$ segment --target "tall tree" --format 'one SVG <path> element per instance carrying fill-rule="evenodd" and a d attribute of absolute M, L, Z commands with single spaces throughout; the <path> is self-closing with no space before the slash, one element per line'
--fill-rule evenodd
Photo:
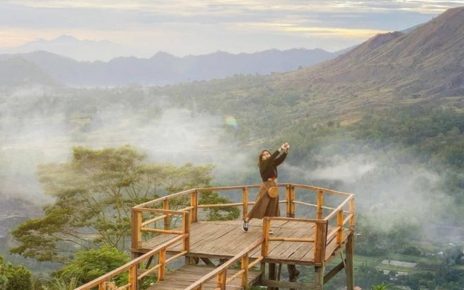
<path fill-rule="evenodd" d="M 67 163 L 41 165 L 38 170 L 40 181 L 46 193 L 55 197 L 55 203 L 44 208 L 44 217 L 26 221 L 13 231 L 13 235 L 20 244 L 10 251 L 42 261 L 54 261 L 65 262 L 76 250 L 94 247 L 103 244 L 112 246 L 124 251 L 130 234 L 130 210 L 132 206 L 158 197 L 167 193 L 194 187 L 208 186 L 211 180 L 211 166 L 195 166 L 188 164 L 182 166 L 148 163 L 146 156 L 130 146 L 97 150 L 81 147 L 74 148 L 71 160 Z"/>

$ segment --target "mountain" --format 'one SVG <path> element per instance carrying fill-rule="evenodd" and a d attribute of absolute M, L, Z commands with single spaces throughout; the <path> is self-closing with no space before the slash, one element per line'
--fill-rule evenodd
<path fill-rule="evenodd" d="M 54 39 L 48 40 L 41 39 L 27 43 L 21 46 L 2 51 L 5 53 L 15 54 L 22 53 L 28 53 L 36 51 L 47 51 L 51 53 L 62 55 L 78 60 L 85 61 L 98 59 L 105 60 L 109 60 L 117 56 L 123 55 L 127 55 L 129 51 L 120 45 L 107 41 L 81 40 L 68 35 L 63 35 Z"/>
<path fill-rule="evenodd" d="M 58 83 L 53 79 L 39 67 L 33 63 L 22 58 L 15 56 L 17 57 L 5 58 L 0 58 L 0 87 L 12 87 L 41 85 L 48 86 L 52 86 Z"/>
<path fill-rule="evenodd" d="M 380 105 L 390 102 L 408 102 L 431 101 L 432 99 L 464 95 L 464 18 L 464 6 L 447 10 L 443 14 L 407 33 L 397 32 L 377 35 L 345 54 L 323 64 L 285 75 L 281 83 L 284 87 L 295 86 L 310 92 L 315 90 L 324 91 L 328 102 L 340 101 L 339 106 L 350 102 L 357 103 L 357 106 L 368 106 L 373 103 Z"/>
<path fill-rule="evenodd" d="M 292 49 L 287 51 L 271 50 L 254 53 L 231 54 L 224 52 L 218 52 L 210 54 L 197 56 L 176 57 L 161 51 L 148 59 L 144 59 L 132 57 L 119 57 L 107 62 L 80 62 L 73 59 L 42 51 L 19 55 L 10 55 L 14 57 L 21 57 L 35 64 L 53 78 L 65 84 L 72 86 L 123 86 L 132 84 L 151 85 L 162 85 L 201 80 L 205 80 L 229 77 L 236 74 L 268 74 L 274 72 L 283 72 L 296 69 L 300 67 L 310 66 L 337 56 L 335 54 L 319 49 L 308 50 L 304 49 Z"/>
<path fill-rule="evenodd" d="M 425 104 L 464 107 L 464 6 L 448 10 L 434 19 L 407 32 L 394 32 L 377 35 L 347 52 L 331 60 L 309 67 L 290 72 L 261 77 L 236 78 L 165 88 L 159 94 L 171 96 L 184 102 L 190 102 L 194 99 L 197 106 L 213 111 L 223 110 L 225 114 L 238 114 L 244 118 L 251 113 L 272 111 L 279 109 L 279 115 L 268 114 L 270 118 L 258 118 L 263 120 L 263 128 L 272 121 L 277 126 L 309 118 L 318 122 L 325 122 L 336 119 L 350 121 L 354 121 L 367 111 L 384 109 L 389 107 L 421 103 Z"/>

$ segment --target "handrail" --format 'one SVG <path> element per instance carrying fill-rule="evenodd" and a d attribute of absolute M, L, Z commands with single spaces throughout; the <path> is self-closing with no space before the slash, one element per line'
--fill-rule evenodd
<path fill-rule="evenodd" d="M 317 204 L 315 204 L 299 201 L 295 200 L 294 203 L 296 204 L 303 205 L 311 207 L 317 207 Z M 322 209 L 334 210 L 336 208 L 325 206 L 321 206 Z"/>
<path fill-rule="evenodd" d="M 347 193 L 333 190 L 321 187 L 312 186 L 308 185 L 300 184 L 288 184 L 298 188 L 307 189 L 314 191 L 322 190 L 323 191 L 326 193 L 340 195 L 347 196 L 352 195 L 351 193 Z"/>
<path fill-rule="evenodd" d="M 151 201 L 148 201 L 144 203 L 135 206 L 132 208 L 138 208 L 153 204 L 164 200 L 167 199 L 179 196 L 180 195 L 187 194 L 195 191 L 197 189 L 190 189 L 188 190 L 187 190 L 171 194 L 167 195 L 164 196 Z"/>
<path fill-rule="evenodd" d="M 344 242 L 345 238 L 344 228 L 349 221 L 350 229 L 351 231 L 354 226 L 355 219 L 354 198 L 354 194 L 350 194 L 337 208 L 333 209 L 331 213 L 323 219 L 328 222 L 336 216 L 336 220 L 337 226 L 330 231 L 327 235 L 326 242 L 329 243 L 336 237 L 336 242 L 339 247 Z M 345 212 L 344 207 L 349 205 L 349 210 Z M 347 213 L 346 216 L 343 214 Z"/>
<path fill-rule="evenodd" d="M 174 244 L 183 238 L 183 236 L 179 236 L 170 240 L 151 250 L 145 254 L 117 268 L 108 273 L 85 284 L 75 289 L 76 290 L 86 290 L 95 287 L 99 286 L 103 283 L 110 281 L 114 277 L 120 274 L 130 270 L 130 268 L 136 266 L 145 260 L 153 256 L 164 249 Z"/>
<path fill-rule="evenodd" d="M 283 217 L 277 216 L 273 216 L 275 217 L 265 217 L 268 219 L 273 220 L 288 221 L 305 222 L 310 223 L 314 223 L 320 221 L 319 219 L 313 219 L 299 218 Z"/>
<path fill-rule="evenodd" d="M 195 282 L 183 290 L 190 290 L 201 289 L 200 287 L 205 283 L 211 279 L 227 270 L 228 268 L 244 256 L 259 246 L 261 246 L 264 240 L 262 237 L 243 250 L 223 264 L 216 268 L 212 271 L 202 277 Z M 254 265 L 249 264 L 245 272 Z M 224 284 L 220 286 L 225 286 Z M 233 279 L 229 279 L 229 281 L 231 280 Z"/>
<path fill-rule="evenodd" d="M 326 215 L 325 220 L 329 220 L 334 217 L 337 213 L 338 211 L 342 210 L 343 207 L 347 205 L 347 203 L 355 196 L 352 194 L 350 194 L 337 208 L 333 209 L 331 213 L 327 216 Z"/>
<path fill-rule="evenodd" d="M 335 240 L 339 247 L 346 241 L 345 230 L 349 227 L 350 231 L 355 227 L 355 215 L 354 194 L 337 191 L 319 187 L 301 184 L 279 183 L 278 188 L 285 188 L 286 194 L 279 200 L 279 204 L 286 204 L 286 217 L 266 217 L 263 221 L 263 236 L 238 254 L 197 281 L 186 289 L 201 289 L 201 285 L 217 276 L 217 283 L 223 287 L 230 281 L 242 275 L 242 286 L 247 279 L 248 269 L 265 260 L 268 254 L 269 246 L 271 241 L 314 243 L 314 264 L 321 265 L 324 261 L 326 254 L 326 247 Z M 230 207 L 242 207 L 242 214 L 244 218 L 248 212 L 248 207 L 256 203 L 249 200 L 250 190 L 260 188 L 259 184 L 254 185 L 224 186 L 190 189 L 171 194 L 132 207 L 132 250 L 139 253 L 143 244 L 142 238 L 148 238 L 141 233 L 168 234 L 173 234 L 177 236 L 130 262 L 76 289 L 80 290 L 89 289 L 96 286 L 103 287 L 117 275 L 129 271 L 129 283 L 118 289 L 136 289 L 137 281 L 158 269 L 158 279 L 162 279 L 167 263 L 190 252 L 190 226 L 204 216 L 198 213 L 198 209 L 210 209 Z M 308 233 L 308 237 L 303 236 L 298 238 L 269 236 L 270 222 L 279 220 L 309 223 L 313 224 L 313 237 Z M 205 192 L 224 191 L 234 191 L 241 191 L 241 202 L 231 202 L 219 204 L 201 204 L 199 196 Z M 137 272 L 138 265 L 157 254 L 159 255 L 159 263 L 144 271 Z M 166 260 L 166 248 L 182 240 L 184 247 L 173 256 Z M 315 208 L 315 218 L 305 218 L 295 217 L 297 205 L 304 206 L 311 214 Z M 227 269 L 241 258 L 242 269 L 227 279 Z M 261 244 L 261 254 L 249 264 L 249 253 Z M 310 192 L 310 200 L 297 200 L 296 196 L 303 192 Z M 171 217 L 182 215 L 180 227 L 177 223 L 171 227 Z M 325 195 L 336 195 L 334 199 L 328 199 L 329 203 L 324 200 Z M 170 208 L 175 199 L 176 208 Z M 335 218 L 336 226 L 332 227 Z"/>
<path fill-rule="evenodd" d="M 133 234 L 133 249 L 140 249 L 141 232 L 156 234 L 182 234 L 178 227 L 171 229 L 171 216 L 176 215 L 187 214 L 188 224 L 183 223 L 183 227 L 187 227 L 205 216 L 199 214 L 199 210 L 235 207 L 241 208 L 242 218 L 245 218 L 254 201 L 249 201 L 250 189 L 260 188 L 260 184 L 224 186 L 197 188 L 190 189 L 167 195 L 133 207 L 135 213 L 132 224 L 135 230 Z M 325 242 L 330 242 L 335 234 L 340 243 L 344 241 L 343 230 L 349 222 L 350 229 L 354 229 L 355 219 L 354 198 L 353 194 L 310 185 L 286 183 L 280 183 L 276 186 L 286 189 L 286 194 L 279 199 L 279 204 L 286 204 L 286 216 L 294 221 L 317 223 L 318 239 Z M 237 202 L 230 202 L 215 204 L 200 204 L 200 195 L 207 192 L 224 191 L 237 191 L 241 191 L 241 199 Z M 315 209 L 315 216 L 311 219 L 297 217 L 296 205 Z M 179 197 L 186 198 L 183 208 L 177 209 L 170 209 L 170 201 Z M 283 241 L 287 242 L 298 241 L 309 242 L 313 239 L 299 239 L 271 237 L 268 241 Z M 298 200 L 296 196 L 306 191 L 311 193 L 311 202 L 307 200 Z M 328 229 L 328 225 L 336 216 L 337 227 Z M 336 199 L 330 199 L 329 205 L 325 199 L 325 195 L 335 195 Z M 273 217 L 274 220 L 285 220 L 285 217 Z M 148 213 L 157 214 L 151 218 Z M 184 243 L 188 243 L 188 237 Z"/>
<path fill-rule="evenodd" d="M 241 189 L 245 187 L 250 188 L 258 188 L 262 185 L 258 184 L 254 184 L 252 185 L 248 185 L 230 186 L 224 186 L 212 187 L 198 188 L 195 190 L 200 191 L 207 191 L 205 192 L 217 190 L 219 191 L 224 190 L 234 190 Z"/>

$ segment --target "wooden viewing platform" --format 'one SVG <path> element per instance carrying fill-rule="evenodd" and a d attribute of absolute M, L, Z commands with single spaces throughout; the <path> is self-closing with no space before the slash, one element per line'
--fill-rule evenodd
<path fill-rule="evenodd" d="M 347 289 L 353 289 L 353 240 L 355 224 L 355 210 L 354 195 L 318 187 L 298 184 L 279 184 L 281 213 L 285 215 L 281 217 L 267 217 L 262 220 L 252 219 L 248 233 L 241 230 L 242 221 L 254 203 L 260 185 L 202 188 L 192 189 L 168 195 L 136 206 L 132 208 L 132 252 L 135 259 L 113 271 L 78 288 L 78 290 L 95 289 L 160 289 L 164 290 L 189 289 L 247 289 L 253 285 L 268 286 L 268 289 L 319 289 L 341 270 L 345 268 Z M 275 264 L 300 265 L 314 267 L 315 271 L 313 282 L 280 281 L 280 268 Z M 236 220 L 208 221 L 208 211 L 232 207 L 239 207 L 242 216 Z M 230 199 L 236 200 L 240 197 L 240 202 L 224 204 L 202 204 L 202 194 L 223 193 Z M 326 272 L 326 264 L 339 254 L 342 261 L 332 269 Z M 124 280 L 121 275 L 127 275 L 129 281 L 123 285 L 116 285 L 116 281 Z"/>

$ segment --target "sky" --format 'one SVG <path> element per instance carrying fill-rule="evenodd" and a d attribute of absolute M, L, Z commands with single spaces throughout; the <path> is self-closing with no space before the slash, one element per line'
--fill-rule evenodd
<path fill-rule="evenodd" d="M 234 53 L 263 51 L 267 49 L 320 48 L 332 51 L 343 49 L 362 42 L 375 34 L 404 29 L 426 22 L 449 8 L 464 5 L 464 1 L 425 1 L 407 0 L 381 1 L 291 0 L 245 0 L 241 1 L 221 0 L 216 1 L 208 0 L 120 0 L 1 0 L 0 5 L 0 50 L 13 49 L 31 42 L 50 41 L 62 35 L 66 35 L 98 45 L 104 45 L 109 54 L 121 54 L 148 57 L 159 51 L 164 51 L 178 56 L 206 54 L 220 50 Z"/>

